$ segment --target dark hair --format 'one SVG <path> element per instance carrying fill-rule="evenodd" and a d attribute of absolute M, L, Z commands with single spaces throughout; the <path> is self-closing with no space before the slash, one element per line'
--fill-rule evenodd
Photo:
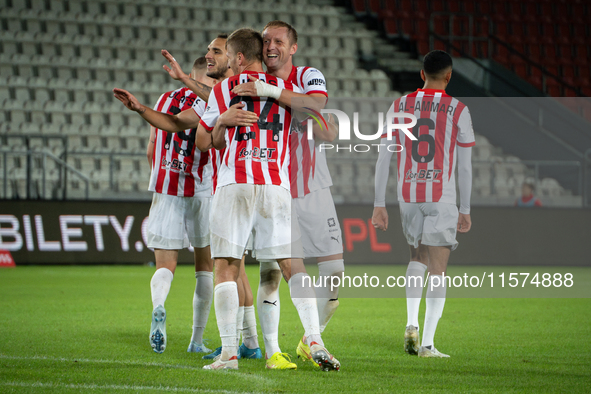
<path fill-rule="evenodd" d="M 288 33 L 288 36 L 290 40 L 292 45 L 297 43 L 298 39 L 298 37 L 296 29 L 291 25 L 290 24 L 280 20 L 275 20 L 266 24 L 262 31 L 264 32 L 266 29 L 271 28 L 279 28 L 283 27 L 287 29 Z"/>
<path fill-rule="evenodd" d="M 447 53 L 443 51 L 439 50 L 434 50 L 425 55 L 423 62 L 423 69 L 424 73 L 430 76 L 435 77 L 439 76 L 440 73 L 452 67 L 453 64 L 451 56 Z"/>
<path fill-rule="evenodd" d="M 204 56 L 198 58 L 194 61 L 192 69 L 199 70 L 206 68 L 207 62 Z"/>
<path fill-rule="evenodd" d="M 254 60 L 262 62 L 263 58 L 262 54 L 263 48 L 263 43 L 261 34 L 256 30 L 249 28 L 242 28 L 231 33 L 227 40 L 226 46 L 228 47 L 231 45 L 234 50 L 238 53 L 242 53 L 248 61 Z"/>
<path fill-rule="evenodd" d="M 218 34 L 216 38 L 221 39 L 226 39 L 227 41 L 228 35 L 227 33 L 221 33 L 219 34 Z"/>

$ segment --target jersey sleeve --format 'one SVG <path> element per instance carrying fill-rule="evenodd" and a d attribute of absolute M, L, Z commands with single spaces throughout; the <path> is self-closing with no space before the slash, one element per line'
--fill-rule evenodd
<path fill-rule="evenodd" d="M 470 147 L 475 145 L 475 140 L 472 122 L 470 114 L 468 107 L 465 107 L 459 117 L 457 127 L 458 125 L 458 130 L 457 145 L 461 147 Z"/>
<path fill-rule="evenodd" d="M 197 97 L 194 101 L 192 107 L 192 108 L 199 117 L 202 119 L 206 109 L 206 105 L 205 101 Z"/>
<path fill-rule="evenodd" d="M 217 94 L 222 94 L 221 89 L 215 89 L 221 84 L 218 84 L 210 93 L 209 100 L 208 98 L 207 106 L 202 114 L 200 124 L 209 131 L 212 131 L 220 115 L 220 110 L 218 104 L 217 98 Z M 198 111 L 193 107 L 196 112 Z M 199 113 L 196 114 L 199 115 Z"/>
<path fill-rule="evenodd" d="M 375 190 L 374 207 L 385 207 L 386 193 L 387 185 L 389 177 L 390 163 L 394 152 L 386 148 L 394 143 L 393 140 L 388 141 L 385 135 L 381 139 L 380 148 L 375 170 Z"/>
<path fill-rule="evenodd" d="M 316 68 L 311 67 L 306 69 L 301 77 L 301 85 L 303 88 L 305 94 L 322 94 L 328 96 L 326 80 L 323 74 Z"/>

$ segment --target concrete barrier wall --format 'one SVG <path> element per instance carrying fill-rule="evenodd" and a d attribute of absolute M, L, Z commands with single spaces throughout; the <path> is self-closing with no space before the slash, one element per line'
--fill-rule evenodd
<path fill-rule="evenodd" d="M 17 265 L 28 264 L 144 264 L 154 260 L 153 253 L 146 246 L 145 226 L 150 204 L 145 202 L 85 202 L 1 201 L 0 206 L 0 249 L 9 251 Z M 546 265 L 591 266 L 591 210 L 542 208 L 538 209 L 496 208 L 475 207 L 472 213 L 473 226 L 469 234 L 458 234 L 459 248 L 451 254 L 450 264 L 467 265 Z M 398 206 L 389 207 L 389 227 L 386 232 L 376 231 L 371 224 L 372 207 L 364 205 L 340 205 L 337 209 L 342 230 L 346 264 L 405 264 L 410 254 L 401 229 Z M 188 249 L 180 252 L 179 262 L 192 264 L 192 253 Z"/>

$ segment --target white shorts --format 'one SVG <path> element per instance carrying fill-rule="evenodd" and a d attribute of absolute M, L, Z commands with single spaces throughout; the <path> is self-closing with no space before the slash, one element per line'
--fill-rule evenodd
<path fill-rule="evenodd" d="M 243 256 L 249 236 L 252 236 L 253 250 L 257 259 L 266 260 L 290 258 L 302 258 L 300 235 L 297 220 L 292 220 L 292 208 L 290 192 L 282 187 L 275 185 L 232 184 L 218 188 L 213 198 L 210 216 L 211 242 L 211 252 L 213 258 L 220 258 L 229 257 L 239 259 Z"/>
<path fill-rule="evenodd" d="M 330 188 L 323 188 L 310 193 L 303 197 L 292 199 L 294 204 L 301 233 L 302 244 L 305 258 L 322 257 L 343 253 L 342 234 Z"/>
<path fill-rule="evenodd" d="M 457 206 L 454 204 L 435 202 L 437 203 L 413 203 L 399 202 L 400 206 L 400 212 L 403 231 L 409 245 L 418 248 L 420 242 L 425 245 L 434 246 L 451 246 L 454 251 L 459 243 L 456 240 L 458 217 L 459 216 Z"/>
<path fill-rule="evenodd" d="M 181 197 L 158 193 L 154 193 L 148 219 L 147 232 L 148 247 L 157 249 L 178 250 L 186 248 L 190 245 L 196 248 L 202 248 L 208 246 L 210 241 L 209 230 L 209 213 L 211 201 L 211 197 Z"/>

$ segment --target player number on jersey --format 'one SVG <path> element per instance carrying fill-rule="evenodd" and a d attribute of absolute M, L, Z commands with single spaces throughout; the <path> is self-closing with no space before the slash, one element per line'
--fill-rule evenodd
<path fill-rule="evenodd" d="M 165 148 L 168 151 L 171 147 L 171 139 L 173 148 L 176 153 L 182 156 L 186 156 L 190 155 L 193 149 L 195 142 L 196 129 L 192 129 L 188 135 L 185 131 L 181 131 L 176 133 L 166 133 Z M 187 145 L 186 149 L 181 148 L 182 141 L 186 141 Z M 176 139 L 172 140 L 173 135 L 176 135 L 181 141 Z"/>
<path fill-rule="evenodd" d="M 416 141 L 412 141 L 412 156 L 413 160 L 419 163 L 427 163 L 432 161 L 434 157 L 435 153 L 435 141 L 434 137 L 430 134 L 424 134 L 420 135 L 420 126 L 427 126 L 430 131 L 435 129 L 435 123 L 432 119 L 428 118 L 420 118 L 412 129 L 412 133 L 417 139 Z M 424 155 L 419 154 L 419 146 L 422 142 L 428 144 L 428 152 Z"/>
<path fill-rule="evenodd" d="M 259 130 L 267 130 L 272 132 L 272 137 L 273 141 L 278 142 L 279 140 L 279 134 L 283 129 L 283 125 L 280 121 L 280 114 L 273 114 L 270 123 L 269 120 L 270 111 L 277 102 L 275 99 L 268 97 L 262 110 L 257 123 Z M 255 131 L 250 131 L 242 132 L 243 126 L 236 127 L 235 140 L 240 141 L 245 141 L 255 139 L 257 136 Z M 254 112 L 254 103 L 251 97 L 247 96 L 235 96 L 230 102 L 230 106 L 242 102 L 246 103 L 246 109 L 249 111 Z"/>

